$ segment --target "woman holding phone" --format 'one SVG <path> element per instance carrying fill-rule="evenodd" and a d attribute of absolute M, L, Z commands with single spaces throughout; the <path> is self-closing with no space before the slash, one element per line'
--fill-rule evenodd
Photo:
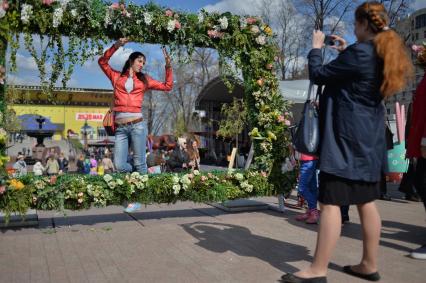
<path fill-rule="evenodd" d="M 109 64 L 109 60 L 115 52 L 129 41 L 127 38 L 121 38 L 116 42 L 99 58 L 98 62 L 102 70 L 110 80 L 112 84 L 114 93 L 114 105 L 113 109 L 115 117 L 115 122 L 116 130 L 115 134 L 114 163 L 115 167 L 118 172 L 129 172 L 136 171 L 142 174 L 147 174 L 146 153 L 147 125 L 142 116 L 142 108 L 144 93 L 149 90 L 171 91 L 173 84 L 173 80 L 171 64 L 171 60 L 165 48 L 162 48 L 165 61 L 165 83 L 155 80 L 146 74 L 141 72 L 146 62 L 146 58 L 144 54 L 140 52 L 132 52 L 125 63 L 121 72 L 113 69 Z M 133 150 L 134 168 L 127 162 L 129 150 L 129 144 Z M 129 204 L 126 211 L 130 212 L 140 209 L 140 203 Z"/>

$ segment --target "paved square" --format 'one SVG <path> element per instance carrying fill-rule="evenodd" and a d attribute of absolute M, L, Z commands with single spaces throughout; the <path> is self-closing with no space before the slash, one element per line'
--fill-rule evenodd
<path fill-rule="evenodd" d="M 149 205 L 133 215 L 122 214 L 122 207 L 112 207 L 75 212 L 69 211 L 67 217 L 54 212 L 39 212 L 40 224 L 39 228 L 3 229 L 0 234 L 0 282 L 8 283 L 43 282 L 225 282 L 277 282 L 284 272 L 292 272 L 307 265 L 311 261 L 315 245 L 317 225 L 306 225 L 293 220 L 300 210 L 287 210 L 284 214 L 269 210 L 257 212 L 227 213 L 207 205 L 185 202 L 171 205 Z M 426 282 L 426 261 L 413 260 L 407 257 L 410 250 L 426 242 L 425 212 L 421 203 L 407 202 L 399 198 L 391 202 L 378 201 L 383 223 L 379 263 L 383 282 Z M 346 275 L 339 270 L 344 265 L 357 263 L 362 252 L 360 224 L 355 208 L 350 211 L 351 223 L 344 227 L 330 267 L 329 282 L 365 282 Z M 277 199 L 267 197 L 258 199 L 276 206 Z M 392 187 L 392 195 L 399 196 Z"/>

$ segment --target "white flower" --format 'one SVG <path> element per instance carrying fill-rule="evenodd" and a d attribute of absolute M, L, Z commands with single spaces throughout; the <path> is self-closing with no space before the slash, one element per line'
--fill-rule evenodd
<path fill-rule="evenodd" d="M 187 185 L 191 184 L 191 180 L 189 179 L 188 174 L 184 174 L 186 175 L 182 176 L 181 180 L 182 184 Z"/>
<path fill-rule="evenodd" d="M 30 20 L 30 18 L 33 13 L 33 7 L 32 5 L 24 4 L 22 5 L 21 16 L 21 20 L 24 24 L 28 24 Z"/>
<path fill-rule="evenodd" d="M 65 10 L 67 6 L 70 1 L 71 0 L 60 0 L 60 2 L 62 9 L 64 9 Z"/>
<path fill-rule="evenodd" d="M 105 16 L 104 21 L 104 26 L 106 27 L 111 24 L 111 16 L 110 12 L 112 10 L 108 8 L 107 7 Z"/>
<path fill-rule="evenodd" d="M 118 185 L 123 185 L 124 184 L 123 180 L 119 179 L 116 180 L 116 181 Z"/>
<path fill-rule="evenodd" d="M 175 195 L 179 194 L 180 189 L 181 189 L 180 185 L 174 185 L 173 187 L 174 193 Z"/>
<path fill-rule="evenodd" d="M 240 181 L 244 179 L 244 178 L 243 174 L 239 173 L 237 173 L 236 175 L 235 173 L 235 178 Z"/>
<path fill-rule="evenodd" d="M 198 14 L 198 23 L 200 23 L 204 22 L 204 13 L 200 12 Z"/>
<path fill-rule="evenodd" d="M 175 175 L 175 177 L 174 175 L 172 179 L 173 183 L 177 184 L 175 183 L 179 183 L 179 177 Z"/>
<path fill-rule="evenodd" d="M 194 175 L 198 175 L 201 173 L 197 170 L 194 170 L 193 173 Z"/>
<path fill-rule="evenodd" d="M 223 17 L 219 19 L 220 26 L 222 30 L 223 30 L 227 29 L 228 25 L 228 21 L 227 17 Z"/>
<path fill-rule="evenodd" d="M 167 29 L 170 33 L 175 30 L 176 20 L 169 20 L 169 21 L 167 25 Z"/>
<path fill-rule="evenodd" d="M 63 9 L 61 8 L 57 8 L 54 10 L 53 17 L 53 27 L 57 28 L 61 22 L 62 21 L 63 13 Z"/>
<path fill-rule="evenodd" d="M 153 15 L 151 13 L 147 12 L 146 12 L 142 15 L 144 16 L 144 20 L 145 24 L 149 25 L 151 24 L 153 19 Z"/>
<path fill-rule="evenodd" d="M 76 9 L 72 9 L 70 12 L 72 16 L 72 17 L 76 17 L 77 15 L 77 10 Z"/>
<path fill-rule="evenodd" d="M 108 174 L 106 174 L 106 176 L 105 174 L 103 178 L 104 180 L 104 181 L 108 183 L 109 182 L 114 178 L 110 175 Z"/>
<path fill-rule="evenodd" d="M 136 172 L 131 173 L 130 177 L 131 175 L 131 178 L 133 178 L 137 179 L 141 176 L 139 172 L 136 171 Z"/>
<path fill-rule="evenodd" d="M 256 38 L 256 42 L 261 45 L 264 45 L 266 42 L 266 37 L 262 35 L 261 35 Z"/>
<path fill-rule="evenodd" d="M 117 185 L 115 181 L 112 181 L 108 183 L 108 186 L 112 189 L 114 189 L 116 186 Z"/>
<path fill-rule="evenodd" d="M 240 18 L 240 27 L 241 29 L 245 29 L 247 26 L 247 21 L 245 17 L 241 17 L 243 18 Z"/>
<path fill-rule="evenodd" d="M 6 15 L 6 11 L 4 10 L 2 6 L 0 6 L 0 18 L 2 18 Z"/>
<path fill-rule="evenodd" d="M 252 33 L 256 34 L 260 32 L 260 30 L 258 26 L 257 25 L 253 25 L 250 30 L 251 30 Z"/>
<path fill-rule="evenodd" d="M 144 175 L 141 177 L 141 181 L 143 182 L 147 182 L 148 180 L 148 175 Z"/>

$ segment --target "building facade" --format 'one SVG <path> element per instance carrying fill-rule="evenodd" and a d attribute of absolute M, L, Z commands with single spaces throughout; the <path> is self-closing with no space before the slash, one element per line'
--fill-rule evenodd
<path fill-rule="evenodd" d="M 54 88 L 53 93 L 55 97 L 54 101 L 49 101 L 40 86 L 23 86 L 17 85 L 15 86 L 9 86 L 11 94 L 13 92 L 13 102 L 9 107 L 14 110 L 17 116 L 30 115 L 39 115 L 49 119 L 52 123 L 64 125 L 60 130 L 54 133 L 53 139 L 58 140 L 65 139 L 70 134 L 78 135 L 81 139 L 85 129 L 89 139 L 101 139 L 107 137 L 102 125 L 103 118 L 112 103 L 113 91 L 108 89 L 91 89 L 69 88 Z M 87 131 L 88 125 L 92 131 Z"/>
<path fill-rule="evenodd" d="M 415 44 L 419 45 L 426 41 L 426 8 L 416 11 L 407 17 L 398 21 L 396 24 L 395 29 L 402 37 L 405 41 L 407 46 L 411 46 Z M 406 90 L 390 98 L 386 103 L 387 112 L 390 120 L 395 120 L 395 103 L 398 102 L 402 105 L 405 105 L 405 109 L 408 109 L 408 105 L 412 102 L 413 94 L 417 86 L 421 80 L 424 74 L 424 69 L 417 66 L 415 68 L 415 80 L 408 86 Z M 410 52 L 414 63 L 415 61 L 415 55 Z"/>

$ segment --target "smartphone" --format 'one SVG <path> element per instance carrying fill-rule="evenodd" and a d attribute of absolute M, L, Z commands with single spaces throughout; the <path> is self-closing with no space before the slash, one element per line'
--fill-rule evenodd
<path fill-rule="evenodd" d="M 334 46 L 335 44 L 335 42 L 332 36 L 328 35 L 326 35 L 324 40 L 324 44 L 330 46 Z"/>

